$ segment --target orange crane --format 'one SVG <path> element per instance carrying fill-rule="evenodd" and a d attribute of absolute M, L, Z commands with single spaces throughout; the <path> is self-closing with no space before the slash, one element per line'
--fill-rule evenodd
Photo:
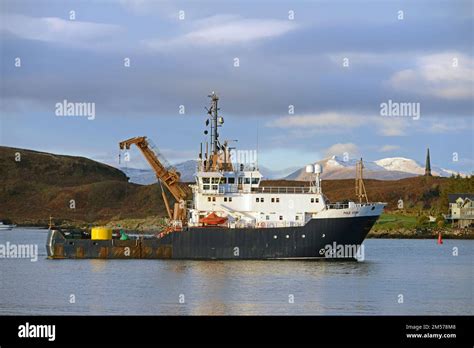
<path fill-rule="evenodd" d="M 162 194 L 169 218 L 176 221 L 178 220 L 182 222 L 186 221 L 186 213 L 185 200 L 187 195 L 180 183 L 180 173 L 173 168 L 167 168 L 159 159 L 160 155 L 157 151 L 153 149 L 147 137 L 144 136 L 140 137 L 136 137 L 120 142 L 119 146 L 121 150 L 128 150 L 132 144 L 137 146 L 154 171 L 159 182 L 164 185 L 175 199 L 174 209 L 172 211 L 162 186 Z"/>

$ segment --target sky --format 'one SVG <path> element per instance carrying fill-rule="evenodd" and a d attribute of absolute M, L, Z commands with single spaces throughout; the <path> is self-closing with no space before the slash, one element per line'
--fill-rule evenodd
<path fill-rule="evenodd" d="M 24 0 L 1 0 L 0 5 L 0 56 L 1 70 L 0 93 L 0 145 L 87 157 L 118 166 L 118 141 L 143 134 L 153 140 L 170 162 L 176 163 L 196 158 L 204 135 L 208 94 L 214 90 L 219 96 L 220 113 L 226 121 L 220 132 L 221 139 L 239 140 L 233 145 L 242 150 L 258 150 L 258 163 L 274 170 L 301 166 L 333 155 L 372 160 L 389 157 L 407 157 L 424 164 L 426 148 L 430 148 L 432 165 L 463 172 L 472 172 L 474 167 L 474 110 L 473 1 L 333 1 L 201 1 L 100 0 L 96 1 Z M 57 115 L 57 104 L 64 102 L 94 104 L 94 117 Z M 127 166 L 141 168 L 147 166 L 136 149 Z M 384 106 L 390 105 L 390 113 L 382 112 Z M 397 106 L 403 109 L 396 115 Z"/>

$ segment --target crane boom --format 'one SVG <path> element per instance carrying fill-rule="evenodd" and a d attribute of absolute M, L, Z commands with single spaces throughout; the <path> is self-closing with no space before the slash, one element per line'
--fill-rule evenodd
<path fill-rule="evenodd" d="M 187 194 L 181 186 L 180 183 L 180 174 L 174 169 L 169 169 L 165 167 L 159 159 L 157 153 L 150 147 L 150 143 L 145 136 L 140 137 L 136 137 L 120 142 L 119 146 L 121 150 L 130 149 L 131 145 L 136 145 L 142 153 L 154 171 L 158 180 L 165 186 L 177 202 L 172 213 L 165 195 L 163 194 L 164 202 L 170 219 L 179 220 L 183 221 L 185 218 L 185 209 L 184 204 Z"/>

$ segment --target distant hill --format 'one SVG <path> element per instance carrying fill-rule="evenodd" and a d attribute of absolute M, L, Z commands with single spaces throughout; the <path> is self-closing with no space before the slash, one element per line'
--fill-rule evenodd
<path fill-rule="evenodd" d="M 157 183 L 157 178 L 155 172 L 151 169 L 143 169 L 124 167 L 120 167 L 120 170 L 124 172 L 129 179 L 129 182 L 144 185 L 148 185 L 152 184 Z M 197 165 L 197 161 L 193 160 L 190 160 L 173 165 L 172 165 L 181 175 L 180 180 L 183 182 L 195 182 L 194 176 L 196 169 Z"/>
<path fill-rule="evenodd" d="M 184 182 L 195 182 L 195 178 L 194 176 L 197 169 L 197 161 L 195 160 L 189 160 L 184 162 L 183 162 L 173 165 L 173 166 L 181 175 L 180 179 Z"/>
<path fill-rule="evenodd" d="M 46 224 L 51 214 L 54 218 L 82 222 L 94 222 L 120 218 L 135 217 L 139 218 L 154 215 L 165 215 L 165 209 L 161 196 L 159 185 L 145 186 L 129 183 L 125 174 L 120 170 L 86 158 L 52 154 L 23 149 L 4 147 L 0 147 L 0 215 L 0 219 L 10 219 L 17 223 Z M 21 154 L 21 160 L 17 162 L 15 158 L 16 153 Z M 75 209 L 71 209 L 71 200 L 74 200 Z"/>
<path fill-rule="evenodd" d="M 120 170 L 125 173 L 128 178 L 129 178 L 129 182 L 142 185 L 150 185 L 158 182 L 156 175 L 152 169 L 141 169 L 124 167 L 120 167 Z"/>
<path fill-rule="evenodd" d="M 424 166 L 411 159 L 399 157 L 393 158 L 386 158 L 375 161 L 364 161 L 364 178 L 383 180 L 397 180 L 422 175 L 424 174 Z M 355 177 L 356 170 L 355 170 L 357 159 L 350 159 L 346 161 L 337 156 L 333 156 L 317 162 L 323 167 L 322 179 L 350 179 Z M 284 178 L 290 180 L 306 181 L 310 179 L 310 174 L 306 173 L 306 167 L 303 167 Z M 436 176 L 448 177 L 457 172 L 437 167 L 432 167 L 432 174 Z M 466 176 L 462 172 L 461 175 Z"/>
<path fill-rule="evenodd" d="M 67 156 L 16 148 L 6 147 L 0 147 L 0 175 L 3 184 L 23 182 L 32 182 L 55 186 L 74 186 L 108 180 L 126 181 L 126 177 L 123 172 L 113 167 L 82 157 Z M 16 153 L 20 155 L 16 159 Z"/>

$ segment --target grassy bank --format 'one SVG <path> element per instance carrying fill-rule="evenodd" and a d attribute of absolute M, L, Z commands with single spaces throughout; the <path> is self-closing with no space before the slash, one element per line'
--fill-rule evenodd
<path fill-rule="evenodd" d="M 422 239 L 437 238 L 439 231 L 445 239 L 474 239 L 474 231 L 471 229 L 458 229 L 448 225 L 439 228 L 435 222 L 431 222 L 420 224 L 418 219 L 419 217 L 415 215 L 411 215 L 391 213 L 383 213 L 380 217 L 369 233 L 368 238 L 411 238 Z"/>

